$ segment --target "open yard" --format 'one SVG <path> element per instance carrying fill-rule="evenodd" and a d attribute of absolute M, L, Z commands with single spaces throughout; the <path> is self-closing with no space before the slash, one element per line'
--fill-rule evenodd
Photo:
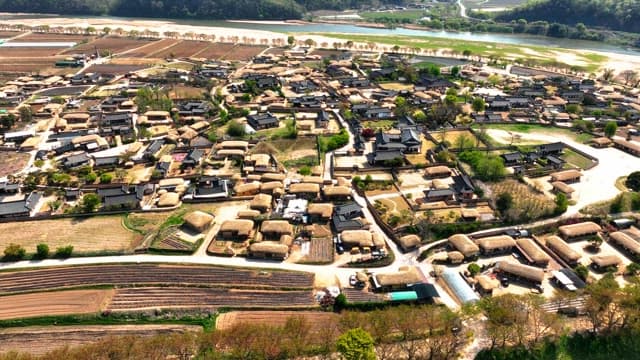
<path fill-rule="evenodd" d="M 529 186 L 512 179 L 489 185 L 494 198 L 503 193 L 507 193 L 511 194 L 514 203 L 508 211 L 508 216 L 514 219 L 527 220 L 534 220 L 552 214 L 555 207 L 554 201 L 545 195 L 536 192 Z"/>
<path fill-rule="evenodd" d="M 123 336 L 149 336 L 172 333 L 181 333 L 187 331 L 199 332 L 203 328 L 194 325 L 162 324 L 160 325 L 109 325 L 105 326 L 99 325 L 73 326 L 47 326 L 8 328 L 0 330 L 0 341 L 2 345 L 0 353 L 14 351 L 25 352 L 34 355 L 39 355 L 66 346 L 73 347 L 93 343 L 110 337 Z"/>
<path fill-rule="evenodd" d="M 0 154 L 0 178 L 16 173 L 20 171 L 26 166 L 31 154 L 26 153 L 10 152 L 3 151 Z"/>
<path fill-rule="evenodd" d="M 281 326 L 285 324 L 289 318 L 302 318 L 312 327 L 313 331 L 320 331 L 329 322 L 334 322 L 338 320 L 338 315 L 330 312 L 304 311 L 234 311 L 221 314 L 216 321 L 216 329 L 225 330 L 230 328 L 238 324 L 245 323 L 271 325 Z"/>
<path fill-rule="evenodd" d="M 96 313 L 103 309 L 108 302 L 113 292 L 112 290 L 75 290 L 69 291 L 38 293 L 4 296 L 0 298 L 0 320 L 32 317 L 47 316 Z"/>
<path fill-rule="evenodd" d="M 503 144 L 509 144 L 512 140 L 510 133 L 518 133 L 527 134 L 527 139 L 518 139 L 517 134 L 513 138 L 513 145 L 528 145 L 544 143 L 547 141 L 535 139 L 535 135 L 552 136 L 559 135 L 570 138 L 579 143 L 585 143 L 592 139 L 592 135 L 585 133 L 579 134 L 569 129 L 533 124 L 485 124 L 483 126 L 487 133 L 496 143 Z"/>
<path fill-rule="evenodd" d="M 97 217 L 33 221 L 4 223 L 0 224 L 0 233 L 4 234 L 0 239 L 0 249 L 3 249 L 12 242 L 24 247 L 28 253 L 34 253 L 38 243 L 47 243 L 53 252 L 58 247 L 70 245 L 74 247 L 74 252 L 82 253 L 107 252 L 111 251 L 118 252 L 127 252 L 135 248 L 142 237 L 138 234 L 128 230 L 122 226 L 122 216 L 95 216 Z"/>
<path fill-rule="evenodd" d="M 483 148 L 486 146 L 481 142 L 479 141 L 471 131 L 467 130 L 450 130 L 448 131 L 441 131 L 431 132 L 430 134 L 436 141 L 440 142 L 445 141 L 450 145 L 450 148 L 456 149 L 461 147 L 465 148 L 476 147 Z"/>
<path fill-rule="evenodd" d="M 376 121 L 362 121 L 361 124 L 363 128 L 370 128 L 377 132 L 379 130 L 388 130 L 392 129 L 395 122 L 394 120 L 378 120 Z"/>
<path fill-rule="evenodd" d="M 566 165 L 583 169 L 589 168 L 593 164 L 592 160 L 582 155 L 581 155 L 570 149 L 565 149 L 563 152 L 562 159 L 566 161 Z"/>
<path fill-rule="evenodd" d="M 251 151 L 254 153 L 267 153 L 273 155 L 277 161 L 281 163 L 286 167 L 299 167 L 305 165 L 313 166 L 318 164 L 318 157 L 317 146 L 315 137 L 299 137 L 295 139 L 284 139 L 272 140 L 268 142 L 261 142 Z"/>

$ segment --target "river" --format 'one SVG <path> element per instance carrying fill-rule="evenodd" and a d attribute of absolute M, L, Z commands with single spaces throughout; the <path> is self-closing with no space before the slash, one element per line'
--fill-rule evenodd
<path fill-rule="evenodd" d="M 640 52 L 631 49 L 602 42 L 568 39 L 562 39 L 540 36 L 520 34 L 482 33 L 408 29 L 400 27 L 394 29 L 365 27 L 349 24 L 307 23 L 293 23 L 261 22 L 254 21 L 248 22 L 232 22 L 221 20 L 169 19 L 147 18 L 95 17 L 85 16 L 64 16 L 65 18 L 94 19 L 121 21 L 133 20 L 166 21 L 181 25 L 243 29 L 267 31 L 281 33 L 327 33 L 373 35 L 396 35 L 432 37 L 459 40 L 498 43 L 516 45 L 527 45 L 597 51 L 639 56 Z M 46 17 L 56 17 L 55 15 L 11 14 L 0 14 L 0 20 L 36 19 Z"/>

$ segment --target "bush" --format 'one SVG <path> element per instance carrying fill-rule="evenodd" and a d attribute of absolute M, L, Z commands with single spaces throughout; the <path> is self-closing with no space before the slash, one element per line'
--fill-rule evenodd
<path fill-rule="evenodd" d="M 480 273 L 481 269 L 481 267 L 476 263 L 472 263 L 468 265 L 467 269 L 471 275 L 472 276 L 474 276 Z"/>
<path fill-rule="evenodd" d="M 630 189 L 634 191 L 640 191 L 640 171 L 636 171 L 629 174 L 625 182 L 625 186 Z"/>
<path fill-rule="evenodd" d="M 48 257 L 50 252 L 49 247 L 48 245 L 44 243 L 41 243 L 37 245 L 36 250 L 36 258 L 40 259 L 44 259 Z"/>
<path fill-rule="evenodd" d="M 229 123 L 229 126 L 227 130 L 227 134 L 230 136 L 235 137 L 242 137 L 246 135 L 246 133 L 245 126 L 237 121 L 233 121 Z"/>
<path fill-rule="evenodd" d="M 584 265 L 581 264 L 581 265 L 576 266 L 574 269 L 575 273 L 584 281 L 587 279 L 589 272 L 588 268 Z"/>
<path fill-rule="evenodd" d="M 16 261 L 20 260 L 24 258 L 26 254 L 26 250 L 21 246 L 17 244 L 11 243 L 5 248 L 4 253 L 4 260 L 11 261 Z"/>
<path fill-rule="evenodd" d="M 100 176 L 100 183 L 105 183 L 103 184 L 110 183 L 111 183 L 112 179 L 113 178 L 111 174 L 105 173 Z"/>
<path fill-rule="evenodd" d="M 308 166 L 304 166 L 299 169 L 299 173 L 304 176 L 312 175 L 311 174 L 312 172 L 310 167 Z"/>
<path fill-rule="evenodd" d="M 56 253 L 55 256 L 59 258 L 68 258 L 72 255 L 74 247 L 71 245 L 67 245 L 69 246 L 60 247 L 56 249 Z"/>
<path fill-rule="evenodd" d="M 93 172 L 90 172 L 90 173 L 86 175 L 85 180 L 88 183 L 94 183 L 97 179 L 97 174 Z"/>
<path fill-rule="evenodd" d="M 500 213 L 504 216 L 509 209 L 513 206 L 513 198 L 511 194 L 507 192 L 502 192 L 504 193 L 499 194 L 496 200 L 496 207 Z"/>

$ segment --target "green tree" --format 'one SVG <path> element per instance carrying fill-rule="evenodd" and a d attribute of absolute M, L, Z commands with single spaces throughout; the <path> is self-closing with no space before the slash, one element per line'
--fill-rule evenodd
<path fill-rule="evenodd" d="M 90 194 L 85 194 L 82 199 L 82 207 L 85 212 L 93 212 L 98 209 L 101 203 L 100 200 L 99 196 L 97 194 L 89 193 Z"/>
<path fill-rule="evenodd" d="M 481 267 L 476 263 L 472 263 L 467 266 L 467 269 L 471 275 L 472 276 L 474 276 L 480 273 L 481 269 Z"/>
<path fill-rule="evenodd" d="M 635 171 L 628 175 L 627 179 L 625 181 L 625 186 L 630 189 L 634 191 L 640 191 L 640 171 Z"/>
<path fill-rule="evenodd" d="M 562 193 L 558 193 L 556 196 L 555 203 L 556 207 L 554 212 L 558 215 L 563 213 L 566 212 L 569 204 L 566 195 Z"/>
<path fill-rule="evenodd" d="M 293 46 L 295 43 L 295 37 L 293 35 L 289 35 L 287 38 L 287 42 L 289 46 Z"/>
<path fill-rule="evenodd" d="M 618 127 L 616 122 L 614 121 L 608 121 L 604 128 L 604 132 L 605 136 L 610 138 L 614 136 L 616 133 Z"/>
<path fill-rule="evenodd" d="M 500 213 L 504 216 L 509 209 L 513 206 L 513 198 L 511 194 L 507 192 L 504 192 L 499 194 L 496 200 L 496 207 Z"/>
<path fill-rule="evenodd" d="M 424 123 L 427 119 L 427 117 L 423 110 L 417 109 L 419 110 L 414 111 L 413 116 L 414 120 L 418 123 Z"/>
<path fill-rule="evenodd" d="M 31 122 L 33 117 L 33 113 L 31 107 L 27 105 L 24 105 L 19 108 L 20 121 L 25 122 Z"/>
<path fill-rule="evenodd" d="M 304 176 L 312 175 L 311 174 L 312 172 L 310 167 L 308 166 L 304 166 L 299 169 L 299 173 Z"/>
<path fill-rule="evenodd" d="M 26 251 L 21 245 L 13 243 L 11 243 L 5 248 L 4 253 L 4 260 L 11 261 L 17 261 L 23 259 L 26 254 Z"/>
<path fill-rule="evenodd" d="M 135 99 L 136 104 L 139 110 L 143 112 L 151 110 L 162 111 L 170 111 L 173 107 L 173 102 L 169 97 L 166 91 L 158 88 L 142 87 L 137 91 Z"/>
<path fill-rule="evenodd" d="M 90 172 L 90 173 L 86 175 L 85 180 L 88 183 L 94 183 L 97 179 L 97 174 L 93 172 Z"/>
<path fill-rule="evenodd" d="M 486 104 L 484 99 L 480 97 L 476 97 L 473 99 L 472 106 L 473 110 L 476 112 L 483 112 L 485 109 Z"/>
<path fill-rule="evenodd" d="M 354 328 L 346 332 L 339 337 L 336 344 L 338 352 L 342 355 L 345 360 L 375 360 L 376 358 L 374 346 L 374 341 L 371 335 L 361 328 Z"/>
<path fill-rule="evenodd" d="M 584 280 L 585 282 L 588 277 L 589 272 L 588 268 L 584 265 L 580 264 L 574 268 L 574 272 L 583 280 Z"/>
<path fill-rule="evenodd" d="M 74 247 L 72 245 L 68 245 L 63 247 L 58 247 L 56 250 L 55 256 L 59 258 L 68 258 L 72 255 Z"/>
<path fill-rule="evenodd" d="M 48 257 L 50 252 L 49 247 L 46 243 L 41 243 L 37 245 L 36 250 L 36 257 L 39 259 L 44 259 Z"/>
<path fill-rule="evenodd" d="M 107 184 L 107 183 L 111 183 L 112 179 L 113 178 L 111 174 L 105 173 L 103 173 L 100 177 L 100 183 Z"/>
<path fill-rule="evenodd" d="M 230 136 L 235 137 L 242 137 L 246 135 L 246 131 L 244 125 L 237 121 L 233 121 L 231 122 L 230 122 L 227 130 L 227 134 Z"/>

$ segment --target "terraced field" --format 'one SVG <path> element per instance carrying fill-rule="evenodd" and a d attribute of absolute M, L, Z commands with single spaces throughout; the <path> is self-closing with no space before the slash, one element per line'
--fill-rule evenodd
<path fill-rule="evenodd" d="M 276 271 L 245 270 L 229 268 L 198 266 L 184 266 L 141 264 L 126 264 L 122 265 L 106 265 L 51 268 L 17 272 L 0 272 L 0 295 L 33 291 L 37 291 L 85 286 L 109 285 L 118 286 L 149 286 L 153 285 L 215 287 L 254 289 L 311 289 L 313 285 L 314 275 L 307 273 Z"/>
<path fill-rule="evenodd" d="M 195 308 L 199 309 L 214 308 L 225 306 L 232 307 L 254 307 L 277 308 L 306 307 L 315 305 L 311 293 L 307 290 L 286 291 L 252 290 L 245 290 L 214 288 L 170 287 L 145 287 L 143 288 L 129 288 L 117 290 L 108 308 L 113 311 L 126 311 L 165 308 Z"/>

